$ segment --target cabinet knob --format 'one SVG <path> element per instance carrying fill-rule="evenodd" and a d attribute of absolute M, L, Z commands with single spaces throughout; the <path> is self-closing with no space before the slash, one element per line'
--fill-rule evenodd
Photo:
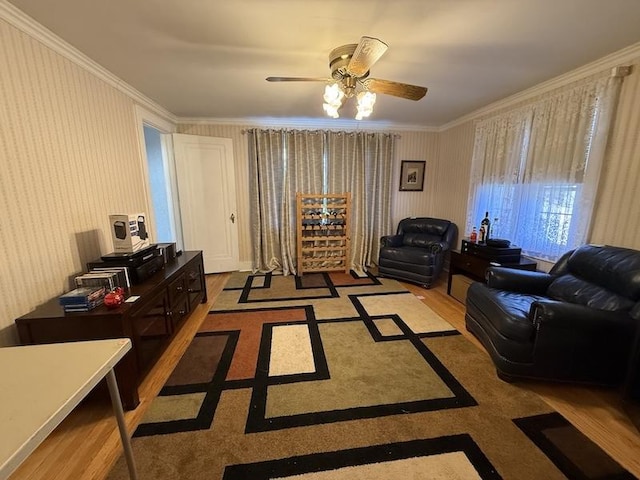
<path fill-rule="evenodd" d="M 167 317 L 171 317 L 173 315 L 173 311 L 167 311 L 166 314 Z"/>
<path fill-rule="evenodd" d="M 178 286 L 176 289 L 177 292 L 182 292 L 184 289 L 184 287 L 182 286 Z"/>

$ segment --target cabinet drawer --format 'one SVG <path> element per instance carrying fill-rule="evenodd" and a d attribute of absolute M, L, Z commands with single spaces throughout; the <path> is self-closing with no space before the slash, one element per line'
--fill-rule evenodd
<path fill-rule="evenodd" d="M 170 283 L 168 288 L 169 300 L 171 307 L 180 302 L 180 297 L 186 293 L 187 288 L 185 275 L 183 274 L 177 279 Z"/>
<path fill-rule="evenodd" d="M 190 310 L 189 297 L 186 295 L 184 295 L 172 305 L 171 310 L 171 320 L 174 330 L 177 330 L 179 326 L 186 317 L 188 317 Z"/>
<path fill-rule="evenodd" d="M 185 281 L 189 299 L 190 309 L 192 309 L 205 298 L 205 286 L 204 275 L 200 265 L 195 265 L 194 268 L 185 273 Z"/>
<path fill-rule="evenodd" d="M 481 279 L 485 278 L 485 272 L 489 265 L 489 262 L 485 259 L 468 255 L 460 254 L 451 255 L 451 264 L 458 269 L 468 273 Z"/>

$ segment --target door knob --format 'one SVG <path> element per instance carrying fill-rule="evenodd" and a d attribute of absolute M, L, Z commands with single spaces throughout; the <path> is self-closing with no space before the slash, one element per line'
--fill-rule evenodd
<path fill-rule="evenodd" d="M 231 223 L 235 223 L 235 215 L 232 213 L 230 217 L 230 220 L 233 222 Z"/>

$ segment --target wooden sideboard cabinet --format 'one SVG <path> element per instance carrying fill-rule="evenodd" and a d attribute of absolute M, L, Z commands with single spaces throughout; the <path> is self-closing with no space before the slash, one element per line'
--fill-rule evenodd
<path fill-rule="evenodd" d="M 140 297 L 133 303 L 125 303 L 114 309 L 107 309 L 104 305 L 87 312 L 65 313 L 56 297 L 16 320 L 21 344 L 38 344 L 126 337 L 131 338 L 133 347 L 115 368 L 115 372 L 124 408 L 128 410 L 134 409 L 139 403 L 138 386 L 184 321 L 198 304 L 206 302 L 207 298 L 202 252 L 191 251 L 169 260 L 165 267 L 145 282 L 131 287 L 126 297 L 135 295 Z"/>
<path fill-rule="evenodd" d="M 537 267 L 537 262 L 522 256 L 518 262 L 502 263 L 497 263 L 487 259 L 474 255 L 452 250 L 450 253 L 450 259 L 448 280 L 447 293 L 451 296 L 452 277 L 457 274 L 462 274 L 475 281 L 485 282 L 485 273 L 488 267 L 492 266 L 501 266 L 515 269 L 535 271 Z"/>

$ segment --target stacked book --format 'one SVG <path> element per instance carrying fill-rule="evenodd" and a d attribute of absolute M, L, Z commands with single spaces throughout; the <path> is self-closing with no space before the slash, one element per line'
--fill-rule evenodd
<path fill-rule="evenodd" d="M 130 282 L 127 269 L 126 267 L 112 267 L 114 268 L 93 269 L 88 273 L 75 277 L 75 283 L 77 287 L 99 287 L 103 286 L 110 291 L 117 287 L 121 287 L 127 290 L 130 286 Z"/>
<path fill-rule="evenodd" d="M 86 312 L 102 304 L 105 296 L 108 291 L 105 286 L 93 287 L 83 286 L 85 287 L 79 287 L 71 291 L 66 293 L 59 297 L 59 302 L 63 307 L 66 312 Z"/>

